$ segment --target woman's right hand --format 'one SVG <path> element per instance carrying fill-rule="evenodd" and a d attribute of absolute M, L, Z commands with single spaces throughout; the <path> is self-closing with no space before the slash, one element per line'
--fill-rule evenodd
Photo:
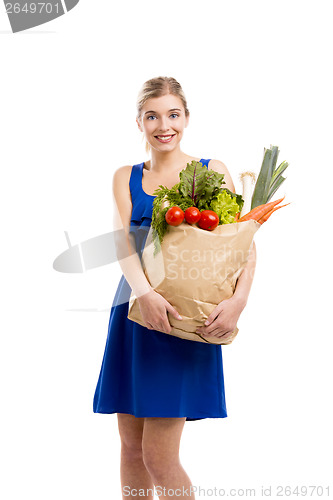
<path fill-rule="evenodd" d="M 173 315 L 176 319 L 181 320 L 182 318 L 176 310 L 164 297 L 154 290 L 151 290 L 137 298 L 141 314 L 146 327 L 149 329 L 160 331 L 164 333 L 170 333 L 172 329 L 167 316 L 167 312 Z"/>

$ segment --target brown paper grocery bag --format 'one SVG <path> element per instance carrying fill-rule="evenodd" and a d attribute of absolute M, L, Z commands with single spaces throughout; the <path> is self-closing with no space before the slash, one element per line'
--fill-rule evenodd
<path fill-rule="evenodd" d="M 178 226 L 169 226 L 161 244 L 160 250 L 154 257 L 154 244 L 152 236 L 152 226 L 149 230 L 142 255 L 142 266 L 147 279 L 154 290 L 162 295 L 179 313 L 183 319 L 177 321 L 172 315 L 168 314 L 168 318 L 172 329 L 170 334 L 185 339 L 201 342 L 226 345 L 231 343 L 239 331 L 237 327 L 228 339 L 213 337 L 205 338 L 196 332 L 196 328 L 203 325 L 209 315 L 221 301 L 229 298 L 233 295 L 238 277 L 246 264 L 252 244 L 254 235 L 261 226 L 256 220 L 246 221 L 220 225 L 212 231 L 203 230 L 195 225 L 183 223 Z M 128 318 L 145 327 L 137 299 L 132 290 L 129 302 Z"/>

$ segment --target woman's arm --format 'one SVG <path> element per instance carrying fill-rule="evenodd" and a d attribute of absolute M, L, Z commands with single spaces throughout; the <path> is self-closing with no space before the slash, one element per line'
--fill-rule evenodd
<path fill-rule="evenodd" d="M 240 315 L 246 305 L 253 280 L 256 262 L 256 253 L 255 242 L 250 251 L 248 261 L 242 271 L 236 282 L 236 288 L 234 293 L 231 297 L 220 302 L 207 318 L 207 326 L 197 328 L 197 332 L 207 337 L 214 336 L 226 339 L 232 334 L 236 327 Z"/>
<path fill-rule="evenodd" d="M 204 327 L 197 328 L 197 332 L 208 336 L 214 336 L 226 338 L 233 332 L 236 327 L 238 319 L 246 305 L 252 284 L 254 276 L 256 264 L 256 251 L 255 242 L 253 241 L 252 247 L 249 253 L 248 260 L 237 280 L 234 293 L 231 298 L 221 301 L 207 318 L 208 324 Z M 221 162 L 217 160 L 211 160 L 208 166 L 214 170 L 224 174 L 224 179 L 226 184 L 221 185 L 235 193 L 235 188 L 231 177 L 226 166 Z"/>
<path fill-rule="evenodd" d="M 115 241 L 118 261 L 125 277 L 131 288 L 134 294 L 138 297 L 152 290 L 152 288 L 145 275 L 135 245 L 135 241 L 133 235 L 129 233 L 132 208 L 131 196 L 129 186 L 129 181 L 131 173 L 131 166 L 124 166 L 116 170 L 113 177 L 113 201 L 114 211 L 113 224 Z"/>
<path fill-rule="evenodd" d="M 255 243 L 253 240 L 252 248 L 249 253 L 248 261 L 236 282 L 236 287 L 234 293 L 232 297 L 233 301 L 237 303 L 241 311 L 245 308 L 248 298 L 252 284 L 254 276 L 256 264 L 256 248 Z"/>
<path fill-rule="evenodd" d="M 168 333 L 172 330 L 167 315 L 167 311 L 177 319 L 182 319 L 175 308 L 161 295 L 154 291 L 146 278 L 136 247 L 134 235 L 129 233 L 132 210 L 132 203 L 129 185 L 129 181 L 131 173 L 131 166 L 120 167 L 114 174 L 113 181 L 114 221 L 114 233 L 118 260 L 124 275 L 135 296 L 137 297 L 142 318 L 148 329 L 153 329 Z"/>
<path fill-rule="evenodd" d="M 237 280 L 234 294 L 232 298 L 234 299 L 233 301 L 239 305 L 243 310 L 247 302 L 253 280 L 256 264 L 256 248 L 253 240 L 253 245 L 250 251 L 247 263 Z M 212 159 L 209 163 L 209 167 L 218 172 L 224 174 L 223 180 L 227 183 L 221 186 L 224 187 L 235 193 L 235 187 L 231 176 L 225 164 L 221 161 Z"/>
<path fill-rule="evenodd" d="M 250 291 L 254 276 L 255 269 L 256 265 L 256 250 L 255 243 L 253 240 L 253 245 L 250 251 L 247 263 L 237 280 L 234 294 L 232 298 L 234 303 L 237 303 L 242 311 L 246 305 Z M 212 159 L 209 163 L 209 167 L 218 172 L 224 174 L 223 180 L 227 183 L 221 186 L 227 188 L 235 194 L 235 187 L 231 176 L 225 164 L 221 161 Z"/>

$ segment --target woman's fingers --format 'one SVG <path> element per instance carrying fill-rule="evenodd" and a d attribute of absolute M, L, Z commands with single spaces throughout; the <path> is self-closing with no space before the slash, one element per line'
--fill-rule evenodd
<path fill-rule="evenodd" d="M 225 338 L 234 331 L 229 329 L 231 328 L 224 328 L 220 326 L 216 326 L 213 330 L 211 327 L 207 327 L 205 330 L 197 329 L 197 332 L 201 334 L 206 337 L 210 337 L 214 336 L 218 338 Z"/>
<path fill-rule="evenodd" d="M 234 331 L 229 331 L 231 330 L 228 331 L 224 333 L 219 334 L 218 337 L 218 338 L 222 338 L 227 339 L 230 337 L 233 332 Z"/>
<path fill-rule="evenodd" d="M 178 312 L 170 303 L 166 302 L 166 308 L 170 314 L 171 313 L 175 318 L 176 319 L 181 320 L 182 318 L 180 314 Z"/>
<path fill-rule="evenodd" d="M 139 306 L 141 313 L 143 319 L 146 327 L 151 330 L 156 330 L 164 332 L 169 331 L 170 327 L 167 316 L 166 306 L 167 302 L 161 295 L 154 291 L 150 293 L 140 297 Z"/>
<path fill-rule="evenodd" d="M 170 333 L 171 331 L 171 326 L 168 319 L 166 312 L 165 310 L 163 314 L 163 312 L 161 312 L 162 318 L 161 316 L 157 319 L 155 321 L 151 321 L 151 323 L 146 323 L 149 325 L 148 328 L 166 333 Z"/>
<path fill-rule="evenodd" d="M 151 323 L 146 322 L 146 326 L 148 329 L 160 331 L 165 332 L 169 331 L 170 327 L 166 322 L 161 323 L 156 321 Z"/>
<path fill-rule="evenodd" d="M 208 331 L 203 331 L 202 334 L 207 337 L 217 336 L 219 333 L 220 332 L 219 327 L 213 327 L 213 329 L 211 329 Z"/>

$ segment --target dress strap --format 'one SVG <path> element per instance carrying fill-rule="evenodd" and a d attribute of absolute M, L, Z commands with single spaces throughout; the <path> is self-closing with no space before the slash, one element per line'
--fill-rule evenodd
<path fill-rule="evenodd" d="M 208 164 L 210 160 L 211 159 L 201 159 L 200 161 L 203 165 L 204 167 L 204 164 L 207 168 L 208 170 Z"/>

